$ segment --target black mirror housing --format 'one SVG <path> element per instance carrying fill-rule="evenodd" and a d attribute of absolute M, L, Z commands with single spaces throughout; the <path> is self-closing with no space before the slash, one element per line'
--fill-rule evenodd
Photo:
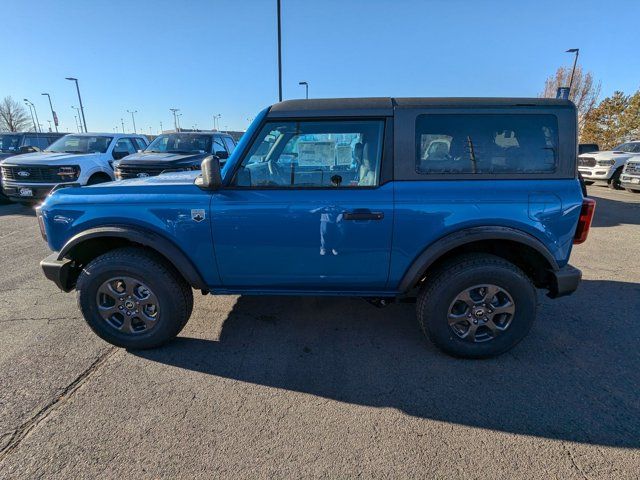
<path fill-rule="evenodd" d="M 216 155 L 220 160 L 224 160 L 228 158 L 229 156 L 227 152 L 225 151 L 220 151 L 215 153 L 215 157 Z"/>
<path fill-rule="evenodd" d="M 222 185 L 222 181 L 220 163 L 220 158 L 214 155 L 211 155 L 204 158 L 201 164 L 201 169 L 202 175 L 196 179 L 196 185 L 205 190 L 218 190 Z"/>

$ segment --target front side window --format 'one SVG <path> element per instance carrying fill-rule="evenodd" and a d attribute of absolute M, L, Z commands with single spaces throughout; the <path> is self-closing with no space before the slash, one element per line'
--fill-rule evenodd
<path fill-rule="evenodd" d="M 555 172 L 558 158 L 558 133 L 557 118 L 553 115 L 521 114 L 426 114 L 417 116 L 416 127 L 416 172 L 424 174 L 535 174 Z"/>
<path fill-rule="evenodd" d="M 0 134 L 0 151 L 5 152 L 11 152 L 16 151 L 19 149 L 22 136 L 18 135 L 5 134 L 5 135 Z"/>
<path fill-rule="evenodd" d="M 123 153 L 132 154 L 136 152 L 136 150 L 130 138 L 119 138 L 116 143 L 113 150 L 114 153 Z"/>
<path fill-rule="evenodd" d="M 233 183 L 238 186 L 269 187 L 374 187 L 378 185 L 381 159 L 384 124 L 383 120 L 349 121 L 337 121 L 268 122 L 262 129 L 256 140 L 245 157 Z"/>
<path fill-rule="evenodd" d="M 112 137 L 107 137 L 83 135 L 68 135 L 55 142 L 47 148 L 47 151 L 59 153 L 71 153 L 75 154 L 98 153 L 105 153 L 107 150 L 112 140 Z"/>
<path fill-rule="evenodd" d="M 177 133 L 173 134 L 164 134 L 157 137 L 145 150 L 146 152 L 167 153 L 206 153 L 211 152 L 211 147 L 212 143 L 210 135 L 182 133 Z"/>
<path fill-rule="evenodd" d="M 222 140 L 221 137 L 216 136 L 215 138 L 214 136 L 213 147 L 213 154 L 218 156 L 221 158 L 227 158 L 228 156 L 227 150 L 226 150 Z"/>

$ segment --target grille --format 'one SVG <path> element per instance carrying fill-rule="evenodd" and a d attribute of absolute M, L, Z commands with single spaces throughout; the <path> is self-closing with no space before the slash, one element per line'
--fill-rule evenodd
<path fill-rule="evenodd" d="M 581 166 L 592 167 L 596 166 L 596 161 L 594 157 L 580 157 L 578 160 L 578 166 Z"/>
<path fill-rule="evenodd" d="M 29 183 L 57 183 L 61 181 L 60 177 L 57 174 L 59 167 L 41 166 L 2 166 L 2 176 L 5 180 Z"/>
<path fill-rule="evenodd" d="M 165 167 L 156 167 L 148 166 L 140 167 L 121 166 L 117 167 L 118 178 L 124 179 L 139 178 L 139 175 L 142 174 L 148 176 L 157 176 L 167 168 Z"/>
<path fill-rule="evenodd" d="M 628 162 L 626 166 L 625 173 L 632 174 L 640 175 L 640 162 Z"/>

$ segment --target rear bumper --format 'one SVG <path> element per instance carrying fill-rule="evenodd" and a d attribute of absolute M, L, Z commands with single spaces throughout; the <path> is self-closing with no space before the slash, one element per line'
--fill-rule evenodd
<path fill-rule="evenodd" d="M 54 252 L 40 262 L 40 265 L 46 278 L 52 281 L 63 291 L 68 292 L 72 290 L 74 286 L 71 273 L 73 266 L 73 260 L 67 259 L 58 260 L 58 252 Z"/>
<path fill-rule="evenodd" d="M 570 265 L 566 265 L 566 266 L 555 271 L 549 271 L 549 291 L 547 295 L 551 298 L 555 298 L 568 295 L 574 292 L 578 287 L 581 281 L 582 276 L 582 272 L 578 269 Z"/>

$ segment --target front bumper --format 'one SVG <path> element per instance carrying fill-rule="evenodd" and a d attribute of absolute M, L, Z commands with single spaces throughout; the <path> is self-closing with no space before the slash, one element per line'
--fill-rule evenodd
<path fill-rule="evenodd" d="M 58 260 L 58 252 L 54 252 L 40 262 L 40 265 L 46 278 L 52 281 L 63 291 L 68 292 L 72 290 L 75 285 L 75 281 L 71 280 L 75 277 L 72 274 L 74 266 L 74 261 L 69 259 L 63 258 L 62 260 Z"/>
<path fill-rule="evenodd" d="M 621 176 L 621 186 L 625 188 L 636 190 L 640 190 L 640 176 L 636 175 L 631 175 L 623 173 Z"/>
<path fill-rule="evenodd" d="M 43 200 L 58 183 L 18 183 L 3 181 L 2 184 L 2 189 L 5 195 L 13 199 L 26 200 Z M 20 192 L 30 190 L 32 195 L 25 195 Z"/>
<path fill-rule="evenodd" d="M 614 170 L 609 167 L 599 167 L 579 167 L 578 170 L 585 180 L 600 180 L 605 181 L 610 179 L 612 175 Z"/>
<path fill-rule="evenodd" d="M 555 298 L 568 295 L 574 292 L 578 287 L 581 281 L 582 276 L 582 272 L 578 269 L 570 265 L 566 265 L 558 270 L 553 271 L 549 269 L 549 291 L 547 295 L 551 298 Z"/>

